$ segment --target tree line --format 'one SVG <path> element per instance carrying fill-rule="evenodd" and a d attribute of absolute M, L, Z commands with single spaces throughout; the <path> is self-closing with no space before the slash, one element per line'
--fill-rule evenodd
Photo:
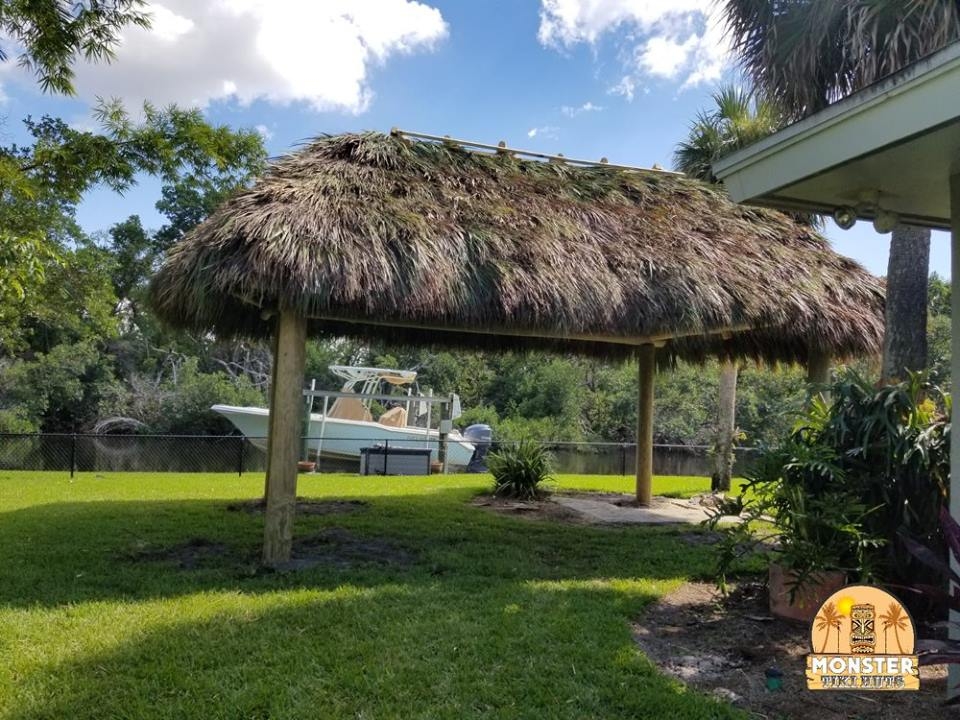
<path fill-rule="evenodd" d="M 264 405 L 272 360 L 266 345 L 171 332 L 155 320 L 146 301 L 146 284 L 168 249 L 228 194 L 253 180 L 265 167 L 266 153 L 259 133 L 210 124 L 198 110 L 145 106 L 133 116 L 116 102 L 101 102 L 95 109 L 96 130 L 79 130 L 57 117 L 22 118 L 27 141 L 0 147 L 0 432 L 58 432 L 225 433 L 233 428 L 208 409 L 213 403 Z M 489 422 L 501 438 L 628 442 L 635 436 L 637 383 L 633 366 L 573 356 L 539 354 L 435 352 L 329 338 L 309 342 L 307 376 L 326 389 L 338 386 L 326 369 L 329 364 L 370 364 L 419 370 L 421 386 L 461 394 L 466 411 L 459 423 Z M 54 3 L 0 3 L 0 28 L 20 49 L 20 62 L 36 71 L 38 83 L 49 92 L 72 94 L 73 63 L 108 58 L 123 25 L 149 23 L 140 1 L 127 0 L 109 4 L 76 2 L 69 12 L 47 12 Z M 677 166 L 710 182 L 712 161 L 824 104 L 836 88 L 804 96 L 795 104 L 763 85 L 763 63 L 787 65 L 797 59 L 773 49 L 740 48 L 757 87 L 746 92 L 723 90 L 692 126 L 689 140 L 678 148 Z M 721 369 L 714 362 L 699 366 L 681 363 L 658 379 L 654 437 L 661 443 L 712 444 L 716 436 Z M 782 434 L 804 397 L 804 375 L 798 368 L 739 367 L 736 403 L 737 430 L 727 428 L 728 435 L 745 444 L 763 443 Z M 89 234 L 76 221 L 76 209 L 88 191 L 104 187 L 121 194 L 147 175 L 161 182 L 156 205 L 164 222 L 147 228 L 138 216 L 118 217 L 113 225 Z M 929 345 L 928 365 L 935 379 L 949 384 L 949 285 L 935 276 L 919 292 L 913 285 L 907 294 L 926 304 L 927 331 L 890 332 L 907 349 Z M 743 23 L 788 22 L 783 16 L 770 19 L 744 11 Z M 915 255 L 911 276 L 926 278 L 926 267 Z M 734 23 L 743 3 L 727 3 Z M 783 70 L 780 76 L 803 80 L 809 76 Z"/>

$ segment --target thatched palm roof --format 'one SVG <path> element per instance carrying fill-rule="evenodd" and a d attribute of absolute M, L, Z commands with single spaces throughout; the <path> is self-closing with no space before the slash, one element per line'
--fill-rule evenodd
<path fill-rule="evenodd" d="M 228 200 L 172 250 L 151 287 L 156 312 L 173 325 L 227 335 L 264 336 L 272 332 L 276 308 L 295 309 L 311 318 L 310 331 L 381 338 L 402 342 L 497 347 L 556 345 L 604 354 L 628 352 L 638 340 L 683 336 L 666 342 L 666 355 L 696 359 L 712 354 L 753 357 L 773 361 L 804 361 L 811 347 L 840 357 L 877 350 L 883 332 L 882 284 L 853 261 L 834 253 L 821 235 L 777 212 L 734 205 L 721 189 L 672 173 L 522 160 L 508 153 L 473 152 L 454 144 L 417 141 L 395 135 L 367 133 L 322 137 L 277 163 L 253 186 Z"/>

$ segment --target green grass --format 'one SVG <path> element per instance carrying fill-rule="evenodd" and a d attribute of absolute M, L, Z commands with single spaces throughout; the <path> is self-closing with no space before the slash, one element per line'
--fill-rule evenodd
<path fill-rule="evenodd" d="M 300 483 L 301 496 L 365 499 L 370 506 L 353 514 L 297 517 L 296 534 L 301 537 L 335 525 L 363 538 L 386 538 L 417 556 L 410 565 L 323 566 L 286 574 L 255 571 L 263 518 L 225 509 L 230 500 L 258 497 L 263 476 L 134 474 L 78 475 L 0 472 L 0 719 L 204 718 L 734 718 L 738 713 L 661 675 L 633 644 L 628 623 L 646 605 L 690 577 L 706 577 L 713 562 L 708 549 L 682 539 L 689 528 L 595 528 L 499 516 L 469 505 L 468 499 L 489 485 L 489 477 L 363 478 L 352 476 L 303 476 Z M 137 552 L 166 547 L 200 537 L 226 544 L 231 552 L 187 570 L 172 562 L 132 560 Z M 629 479 L 560 477 L 560 487 L 629 491 Z M 706 488 L 707 480 L 657 478 L 655 492 L 688 493 Z"/>

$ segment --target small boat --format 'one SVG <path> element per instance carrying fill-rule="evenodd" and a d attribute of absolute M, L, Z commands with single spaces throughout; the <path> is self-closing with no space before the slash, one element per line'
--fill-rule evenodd
<path fill-rule="evenodd" d="M 311 457 L 359 460 L 362 448 L 378 447 L 431 450 L 431 462 L 439 459 L 439 430 L 431 426 L 439 414 L 430 408 L 438 399 L 420 394 L 416 382 L 417 372 L 391 369 L 333 365 L 329 371 L 346 380 L 339 393 L 329 393 L 336 398 L 331 403 L 323 391 L 316 391 L 308 395 L 311 409 L 307 443 Z M 269 409 L 257 407 L 241 407 L 217 404 L 210 409 L 227 418 L 255 446 L 266 451 L 267 444 Z M 456 430 L 452 429 L 447 435 L 447 464 L 449 469 L 456 471 L 466 468 L 474 454 L 475 447 Z M 374 398 L 391 406 L 374 421 L 371 408 Z M 452 395 L 451 420 L 460 415 L 458 396 Z M 325 412 L 313 412 L 315 398 L 323 398 Z M 407 388 L 407 394 L 392 394 L 378 391 L 401 390 Z M 389 401 L 382 395 L 390 395 Z M 352 397 L 343 394 L 357 394 Z"/>

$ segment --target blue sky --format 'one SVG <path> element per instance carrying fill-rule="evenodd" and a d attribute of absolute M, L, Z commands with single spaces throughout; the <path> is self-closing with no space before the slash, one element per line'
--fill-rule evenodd
<path fill-rule="evenodd" d="M 40 96 L 31 78 L 7 62 L 0 72 L 8 136 L 19 137 L 18 119 L 26 115 L 57 114 L 77 124 L 89 123 L 89 106 L 97 96 L 120 97 L 133 108 L 144 100 L 202 106 L 211 121 L 261 129 L 271 155 L 283 154 L 318 133 L 396 127 L 535 150 L 636 165 L 670 167 L 673 148 L 720 81 L 736 79 L 711 0 L 238 0 L 168 0 L 151 4 L 155 25 L 151 31 L 126 31 L 116 64 L 78 68 L 77 99 Z M 160 223 L 154 208 L 159 189 L 149 180 L 123 198 L 106 192 L 92 192 L 80 210 L 80 220 L 89 231 L 103 229 L 135 212 L 149 224 Z M 885 274 L 888 237 L 875 234 L 868 223 L 859 223 L 852 231 L 826 230 L 838 251 L 854 257 L 876 273 Z M 945 234 L 936 232 L 931 249 L 931 270 L 949 276 L 949 244 Z"/>

